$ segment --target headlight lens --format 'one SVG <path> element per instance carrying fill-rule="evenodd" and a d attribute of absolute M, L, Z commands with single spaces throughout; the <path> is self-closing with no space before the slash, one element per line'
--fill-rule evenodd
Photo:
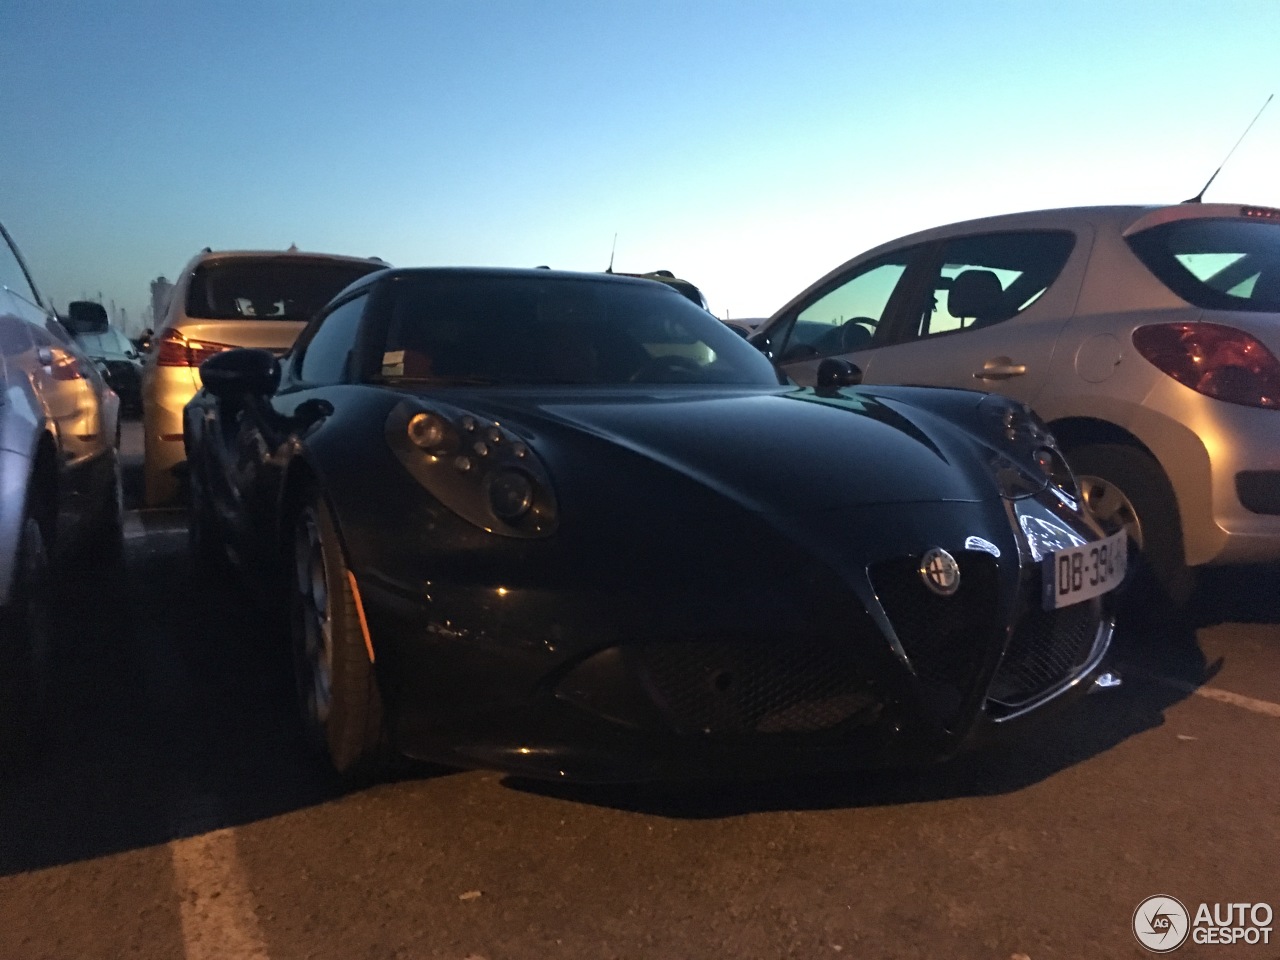
<path fill-rule="evenodd" d="M 431 452 L 438 452 L 450 435 L 449 427 L 443 419 L 436 414 L 428 412 L 418 412 L 409 419 L 407 426 L 408 437 L 418 448 Z"/>
<path fill-rule="evenodd" d="M 1044 489 L 1046 481 L 1071 500 L 1078 499 L 1078 491 L 1072 473 L 1046 424 L 1026 405 L 995 394 L 990 394 L 979 403 L 979 413 L 989 441 L 995 452 L 992 465 L 1002 496 L 1008 499 L 1017 499 L 1035 494 Z"/>
<path fill-rule="evenodd" d="M 534 502 L 534 487 L 528 476 L 519 471 L 505 470 L 492 477 L 489 483 L 489 501 L 494 514 L 499 518 L 509 523 L 514 523 L 527 514 Z"/>
<path fill-rule="evenodd" d="M 557 527 L 557 505 L 546 470 L 529 445 L 500 424 L 434 400 L 426 410 L 422 401 L 404 400 L 389 413 L 384 432 L 389 447 L 408 472 L 444 507 L 487 532 L 516 538 L 539 538 L 551 535 Z"/>

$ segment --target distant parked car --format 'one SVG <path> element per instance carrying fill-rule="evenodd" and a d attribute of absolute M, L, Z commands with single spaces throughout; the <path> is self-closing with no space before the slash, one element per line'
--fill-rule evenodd
<path fill-rule="evenodd" d="M 619 273 L 618 275 L 652 280 L 666 284 L 679 292 L 692 302 L 707 310 L 708 303 L 702 291 L 695 285 L 689 281 L 677 277 L 669 270 L 662 269 L 639 274 L 631 273 Z"/>
<path fill-rule="evenodd" d="M 765 322 L 765 318 L 734 318 L 732 319 L 725 319 L 723 322 L 744 337 L 750 337 Z"/>
<path fill-rule="evenodd" d="M 48 653 L 49 562 L 52 557 L 65 557 L 86 549 L 117 550 L 121 541 L 121 488 L 118 452 L 118 398 L 59 321 L 37 289 L 12 239 L 0 224 L 0 741 L 8 741 L 21 717 L 20 705 L 30 703 L 43 675 Z"/>
<path fill-rule="evenodd" d="M 102 373 L 107 382 L 120 398 L 123 412 L 140 415 L 142 411 L 141 377 L 142 369 L 141 355 L 133 343 L 118 330 L 106 323 L 105 310 L 103 316 L 103 326 L 96 329 L 73 331 L 76 342 Z"/>
<path fill-rule="evenodd" d="M 821 359 L 840 356 L 860 366 L 865 383 L 955 386 L 997 392 L 1029 404 L 1049 423 L 1077 476 L 1086 501 L 1096 515 L 1126 528 L 1172 598 L 1185 598 L 1193 582 L 1190 566 L 1280 560 L 1280 210 L 1239 205 L 1188 203 L 1174 206 L 1079 208 L 1015 214 L 943 226 L 886 243 L 845 263 L 787 303 L 752 339 L 800 383 L 813 383 Z"/>
<path fill-rule="evenodd" d="M 392 748 L 418 757 L 556 779 L 642 780 L 930 761 L 1086 691 L 1098 675 L 1112 634 L 1109 591 L 1124 579 L 1126 535 L 1105 536 L 1079 505 L 1073 478 L 1039 421 L 1019 403 L 965 391 L 857 387 L 849 365 L 829 360 L 817 390 L 797 389 L 719 320 L 667 287 L 626 277 L 537 270 L 400 269 L 358 280 L 321 311 L 282 361 L 263 350 L 225 351 L 201 365 L 203 388 L 187 407 L 192 547 L 205 564 L 243 563 L 277 609 L 288 611 L 300 706 L 315 745 L 343 772 Z"/>
<path fill-rule="evenodd" d="M 311 315 L 348 284 L 362 276 L 388 267 L 381 259 L 286 251 L 214 251 L 206 249 L 189 262 L 174 285 L 167 312 L 153 335 L 152 348 L 144 360 L 142 386 L 144 413 L 144 467 L 145 501 L 149 507 L 177 502 L 181 489 L 180 471 L 184 468 L 182 410 L 200 386 L 198 367 L 203 360 L 231 347 L 259 347 L 280 354 L 286 351 Z"/>

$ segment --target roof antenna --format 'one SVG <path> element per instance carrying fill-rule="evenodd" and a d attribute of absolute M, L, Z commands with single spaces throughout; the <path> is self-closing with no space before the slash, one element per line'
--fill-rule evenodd
<path fill-rule="evenodd" d="M 1240 144 L 1274 97 L 1274 92 L 1267 99 L 1220 165 L 1197 195 L 1182 202 L 1185 203 L 1201 203 L 1203 196 L 1213 181 Z"/>
<path fill-rule="evenodd" d="M 605 272 L 612 275 L 613 271 L 614 256 L 616 252 L 616 246 L 617 234 L 615 231 L 609 264 L 607 269 Z"/>

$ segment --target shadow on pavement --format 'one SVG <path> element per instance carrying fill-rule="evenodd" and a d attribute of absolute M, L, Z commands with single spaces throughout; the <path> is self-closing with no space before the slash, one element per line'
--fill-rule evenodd
<path fill-rule="evenodd" d="M 183 530 L 171 530 L 128 544 L 128 567 L 68 573 L 59 591 L 53 677 L 34 764 L 0 783 L 0 875 L 98 856 L 262 818 L 327 800 L 342 793 L 342 785 L 305 747 L 301 724 L 294 714 L 291 681 L 279 640 L 264 616 L 231 585 L 197 579 L 187 562 Z"/>

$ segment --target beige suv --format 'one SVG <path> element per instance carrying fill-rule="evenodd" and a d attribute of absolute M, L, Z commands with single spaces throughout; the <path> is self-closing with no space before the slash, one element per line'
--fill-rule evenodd
<path fill-rule="evenodd" d="M 287 351 L 309 318 L 346 286 L 363 276 L 388 267 L 383 260 L 294 251 L 213 251 L 206 248 L 189 262 L 174 285 L 163 321 L 156 330 L 143 372 L 145 502 L 149 506 L 169 505 L 179 500 L 185 460 L 183 440 L 183 408 L 201 386 L 198 367 L 206 358 L 232 347 L 266 348 L 280 354 Z"/>

